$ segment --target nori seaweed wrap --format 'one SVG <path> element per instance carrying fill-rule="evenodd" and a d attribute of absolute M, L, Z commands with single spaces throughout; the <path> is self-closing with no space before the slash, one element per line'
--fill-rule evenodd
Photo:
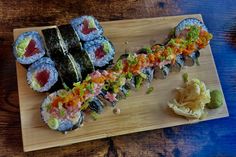
<path fill-rule="evenodd" d="M 19 35 L 15 42 L 14 41 L 13 49 L 13 53 L 17 61 L 22 64 L 30 64 L 34 62 L 45 55 L 45 51 L 41 36 L 40 36 L 38 32 L 32 31 L 30 32 L 25 32 Z"/>
<path fill-rule="evenodd" d="M 55 63 L 57 69 L 59 73 L 61 79 L 63 83 L 64 83 L 69 87 L 73 87 L 73 83 L 78 82 L 82 80 L 81 72 L 79 64 L 77 64 L 72 55 L 68 53 L 68 51 L 63 40 L 59 31 L 57 28 L 53 28 L 49 29 L 46 29 L 42 31 L 45 39 L 46 46 L 48 50 L 48 53 L 51 58 Z"/>
<path fill-rule="evenodd" d="M 105 37 L 101 37 L 92 41 L 86 42 L 84 44 L 84 48 L 88 53 L 91 59 L 93 64 L 94 64 L 95 68 L 99 69 L 103 69 L 112 64 L 115 53 L 114 47 L 112 43 L 106 38 Z"/>
<path fill-rule="evenodd" d="M 103 33 L 103 29 L 97 20 L 92 16 L 81 16 L 81 17 L 70 20 L 72 21 L 70 22 L 73 27 L 75 31 L 78 35 L 81 40 L 84 41 L 90 41 L 95 39 L 96 38 L 100 37 Z"/>
<path fill-rule="evenodd" d="M 70 131 L 78 128 L 81 127 L 84 120 L 84 114 L 77 106 L 72 109 L 66 106 L 59 102 L 58 104 L 52 104 L 53 100 L 58 96 L 64 95 L 67 91 L 63 90 L 60 90 L 53 93 L 52 93 L 44 99 L 41 105 L 41 115 L 42 119 L 48 126 L 50 128 L 53 130 L 56 130 L 65 133 L 68 131 Z"/>
<path fill-rule="evenodd" d="M 42 58 L 34 63 L 28 68 L 27 75 L 27 81 L 31 88 L 36 91 L 39 92 L 43 92 L 48 91 L 52 88 L 51 87 L 55 85 L 58 80 L 58 73 L 56 69 L 53 64 L 53 63 L 50 59 L 45 57 L 46 58 Z"/>
<path fill-rule="evenodd" d="M 90 58 L 87 53 L 82 47 L 78 37 L 74 31 L 74 30 L 71 25 L 62 25 L 58 27 L 60 31 L 62 37 L 65 42 L 66 47 L 67 45 L 68 51 L 74 58 L 74 59 L 78 65 L 79 64 L 81 71 L 82 79 L 85 79 L 86 76 L 94 71 L 94 67 L 92 63 Z"/>

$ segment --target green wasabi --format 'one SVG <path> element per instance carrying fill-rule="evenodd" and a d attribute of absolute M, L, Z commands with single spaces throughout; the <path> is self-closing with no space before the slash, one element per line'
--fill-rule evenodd
<path fill-rule="evenodd" d="M 221 92 L 222 91 L 216 90 L 214 90 L 210 92 L 210 94 L 211 98 L 210 103 L 206 104 L 206 107 L 210 109 L 214 109 L 219 107 L 223 105 L 223 96 Z"/>

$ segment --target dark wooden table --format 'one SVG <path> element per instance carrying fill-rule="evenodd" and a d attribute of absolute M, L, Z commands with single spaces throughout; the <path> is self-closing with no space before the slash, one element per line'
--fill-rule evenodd
<path fill-rule="evenodd" d="M 214 1 L 216 0 L 200 1 L 191 1 L 186 0 L 180 1 L 176 0 L 172 1 L 168 0 L 128 0 L 124 1 L 108 0 L 98 0 L 94 1 L 84 0 L 79 1 L 73 0 L 68 1 L 52 0 L 43 0 L 39 1 L 33 0 L 1 0 L 0 3 L 0 156 L 76 156 L 163 156 L 236 156 L 236 54 L 236 4 L 234 0 Z M 72 18 L 82 15 L 93 15 L 101 21 L 128 19 L 163 16 L 187 14 L 192 14 L 195 13 L 200 13 L 209 29 L 214 35 L 211 45 L 218 72 L 226 99 L 229 111 L 230 117 L 191 125 L 168 128 L 138 133 L 75 144 L 58 148 L 49 149 L 26 153 L 23 152 L 21 134 L 19 106 L 16 77 L 15 62 L 12 52 L 13 35 L 12 32 L 14 28 L 25 27 L 65 24 Z"/>

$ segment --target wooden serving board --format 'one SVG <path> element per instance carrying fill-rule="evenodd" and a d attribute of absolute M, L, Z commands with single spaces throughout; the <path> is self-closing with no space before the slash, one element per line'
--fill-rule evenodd
<path fill-rule="evenodd" d="M 146 86 L 137 91 L 133 91 L 131 95 L 127 99 L 119 101 L 118 106 L 121 110 L 121 115 L 113 115 L 112 108 L 108 107 L 106 109 L 99 119 L 95 121 L 85 122 L 84 126 L 80 129 L 69 133 L 65 135 L 61 133 L 51 130 L 44 124 L 40 117 L 40 104 L 47 94 L 45 93 L 42 94 L 34 92 L 27 84 L 26 79 L 26 69 L 18 63 L 16 63 L 19 95 L 21 119 L 22 136 L 23 140 L 24 151 L 30 151 L 53 147 L 66 145 L 74 143 L 97 139 L 125 134 L 149 130 L 198 122 L 199 120 L 190 121 L 180 116 L 178 116 L 168 109 L 167 103 L 173 96 L 173 90 L 178 86 L 183 85 L 182 76 L 183 72 L 187 72 L 191 78 L 197 77 L 206 83 L 207 87 L 211 89 L 217 89 L 221 90 L 221 87 L 212 55 L 210 46 L 205 47 L 207 48 L 201 50 L 200 65 L 186 68 L 179 73 L 171 73 L 167 79 L 163 80 L 155 80 L 151 83 L 155 90 L 150 94 L 145 94 L 146 90 Z M 155 43 L 162 43 L 166 39 L 168 34 L 179 22 L 185 18 L 194 17 L 202 20 L 201 15 L 186 15 L 182 16 L 178 16 L 155 18 L 128 20 L 105 22 L 100 22 L 105 31 L 105 34 L 114 44 L 116 51 L 116 58 L 125 52 L 136 50 L 144 46 L 151 45 Z M 228 113 L 226 104 L 224 101 L 224 105 L 218 109 L 208 111 L 209 114 L 207 118 L 202 121 L 224 117 L 228 116 Z M 36 27 L 32 28 L 14 29 L 14 40 L 21 33 L 27 31 L 34 30 L 41 33 L 41 30 L 49 27 Z"/>

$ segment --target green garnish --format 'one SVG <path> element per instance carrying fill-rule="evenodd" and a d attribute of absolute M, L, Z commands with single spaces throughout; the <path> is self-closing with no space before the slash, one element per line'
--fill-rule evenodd
<path fill-rule="evenodd" d="M 165 59 L 165 57 L 164 56 L 160 56 L 160 61 L 164 61 Z"/>
<path fill-rule="evenodd" d="M 63 90 L 59 90 L 57 93 L 58 96 L 62 98 L 65 98 L 67 95 L 67 91 Z"/>
<path fill-rule="evenodd" d="M 147 79 L 147 75 L 141 72 L 139 74 L 143 79 Z"/>
<path fill-rule="evenodd" d="M 102 88 L 107 91 L 109 89 L 109 85 L 107 84 L 105 84 Z"/>
<path fill-rule="evenodd" d="M 67 89 L 67 91 L 71 89 L 64 83 L 62 83 L 63 86 L 66 91 Z"/>
<path fill-rule="evenodd" d="M 167 47 L 168 56 L 169 55 L 173 54 L 172 53 L 172 49 L 169 47 Z"/>
<path fill-rule="evenodd" d="M 185 83 L 188 82 L 189 76 L 188 78 L 188 73 L 184 73 L 183 76 L 182 74 L 183 80 Z"/>
<path fill-rule="evenodd" d="M 123 64 L 121 59 L 119 59 L 115 65 L 114 68 L 114 70 L 122 70 L 123 68 Z"/>
<path fill-rule="evenodd" d="M 133 54 L 129 54 L 127 58 L 128 64 L 131 65 L 136 65 L 138 62 L 137 57 Z"/>
<path fill-rule="evenodd" d="M 91 76 L 89 75 L 87 75 L 85 79 L 85 81 L 87 81 L 91 80 Z"/>
<path fill-rule="evenodd" d="M 61 110 L 60 111 L 60 116 L 63 117 L 65 116 L 65 110 L 63 109 Z"/>
<path fill-rule="evenodd" d="M 214 109 L 219 107 L 223 105 L 223 95 L 220 90 L 214 90 L 210 92 L 210 94 L 211 98 L 210 103 L 206 104 L 206 107 L 210 109 Z"/>
<path fill-rule="evenodd" d="M 145 47 L 140 50 L 147 52 L 147 54 L 152 53 L 153 53 L 153 52 L 150 47 Z"/>
<path fill-rule="evenodd" d="M 93 119 L 96 120 L 98 119 L 99 116 L 100 115 L 95 112 L 93 110 L 90 114 Z"/>
<path fill-rule="evenodd" d="M 190 42 L 194 42 L 198 39 L 200 31 L 198 27 L 196 26 L 190 26 L 190 29 L 187 35 L 187 40 L 192 41 Z"/>
<path fill-rule="evenodd" d="M 132 79 L 133 74 L 130 72 L 129 71 L 126 75 L 127 80 L 128 79 Z"/>
<path fill-rule="evenodd" d="M 47 112 L 49 112 L 51 110 L 52 106 L 50 104 L 46 104 L 45 107 Z"/>
<path fill-rule="evenodd" d="M 141 85 L 143 81 L 143 78 L 140 76 L 136 76 L 135 79 L 135 86 L 136 88 L 140 88 Z"/>
<path fill-rule="evenodd" d="M 81 111 L 82 109 L 82 111 L 87 109 L 89 105 L 89 101 L 85 101 L 87 102 L 84 102 L 80 109 Z"/>
<path fill-rule="evenodd" d="M 126 95 L 124 96 L 128 97 L 130 95 L 130 91 L 126 91 L 128 92 L 124 94 Z"/>
<path fill-rule="evenodd" d="M 88 92 L 92 92 L 90 93 L 94 94 L 94 89 L 93 91 L 94 85 L 93 81 L 92 83 L 88 84 L 87 83 L 86 89 L 90 91 Z"/>
<path fill-rule="evenodd" d="M 175 39 L 171 39 L 168 43 L 168 45 L 170 45 L 174 46 L 176 44 Z"/>
<path fill-rule="evenodd" d="M 55 130 L 59 127 L 59 123 L 58 119 L 54 118 L 50 118 L 47 123 L 50 128 L 54 130 Z"/>
<path fill-rule="evenodd" d="M 199 66 L 200 66 L 199 60 L 200 59 L 196 58 L 196 65 Z"/>
<path fill-rule="evenodd" d="M 152 91 L 153 93 L 154 87 L 149 87 L 147 91 L 146 90 L 146 94 L 150 94 Z"/>

